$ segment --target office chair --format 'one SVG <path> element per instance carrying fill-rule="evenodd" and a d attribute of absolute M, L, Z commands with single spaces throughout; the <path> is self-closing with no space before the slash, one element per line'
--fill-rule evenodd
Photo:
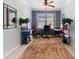
<path fill-rule="evenodd" d="M 48 38 L 49 40 L 51 33 L 52 35 L 51 30 L 49 25 L 45 25 L 43 31 L 43 36 L 44 38 Z"/>

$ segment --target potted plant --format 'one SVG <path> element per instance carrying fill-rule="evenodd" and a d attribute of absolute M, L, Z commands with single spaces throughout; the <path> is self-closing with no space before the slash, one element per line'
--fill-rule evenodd
<path fill-rule="evenodd" d="M 21 25 L 21 34 L 23 38 L 22 39 L 21 43 L 23 44 L 27 44 L 29 40 L 30 39 L 28 39 L 30 35 L 29 28 L 28 30 L 29 26 L 28 28 L 29 18 L 20 18 L 19 21 L 19 25 Z"/>
<path fill-rule="evenodd" d="M 20 18 L 19 21 L 19 25 L 21 25 L 21 29 L 25 29 L 23 30 L 27 29 L 28 31 L 28 24 L 26 23 L 29 23 L 29 18 Z"/>
<path fill-rule="evenodd" d="M 14 18 L 16 17 L 12 18 L 11 23 L 12 21 L 15 25 L 16 21 L 16 18 Z"/>
<path fill-rule="evenodd" d="M 70 26 L 73 21 L 72 19 L 68 18 L 64 18 L 62 21 L 63 26 L 64 38 L 63 42 L 64 42 L 68 44 L 70 44 L 70 38 L 69 40 L 70 36 Z"/>
<path fill-rule="evenodd" d="M 65 18 L 62 20 L 63 28 L 65 29 L 69 29 L 71 24 L 73 21 L 73 20 L 69 18 Z"/>
<path fill-rule="evenodd" d="M 20 18 L 19 21 L 19 25 L 23 24 L 23 23 L 27 24 L 29 22 L 29 18 L 25 18 L 24 20 L 24 18 Z"/>
<path fill-rule="evenodd" d="M 67 22 L 70 26 L 71 22 L 73 22 L 73 20 L 69 18 L 65 18 L 62 20 L 62 24 L 67 24 Z"/>

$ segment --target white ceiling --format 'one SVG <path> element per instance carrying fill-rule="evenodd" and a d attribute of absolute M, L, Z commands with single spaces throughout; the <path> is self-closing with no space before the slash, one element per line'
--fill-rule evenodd
<path fill-rule="evenodd" d="M 26 0 L 29 5 L 30 5 L 32 9 L 39 9 L 37 10 L 42 9 L 42 10 L 46 8 L 44 6 L 43 3 L 44 5 L 44 0 Z M 67 1 L 68 0 L 48 0 L 50 1 L 54 1 L 55 8 L 49 7 L 47 8 L 52 10 L 57 9 L 61 9 Z"/>

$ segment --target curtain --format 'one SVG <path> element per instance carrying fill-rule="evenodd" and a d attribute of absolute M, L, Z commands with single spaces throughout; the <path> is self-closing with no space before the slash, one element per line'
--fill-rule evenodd
<path fill-rule="evenodd" d="M 32 11 L 32 28 L 36 29 L 41 27 L 42 28 L 44 27 L 41 25 L 45 25 L 45 12 L 48 16 L 47 15 L 47 19 L 50 19 L 49 20 L 53 18 L 52 22 L 51 20 L 50 23 L 51 21 L 54 26 L 51 27 L 60 27 L 60 22 L 61 12 L 59 11 Z M 47 24 L 49 21 L 47 20 Z M 39 21 L 39 19 L 40 19 L 40 20 Z M 40 23 L 39 24 L 39 22 L 40 22 Z"/>

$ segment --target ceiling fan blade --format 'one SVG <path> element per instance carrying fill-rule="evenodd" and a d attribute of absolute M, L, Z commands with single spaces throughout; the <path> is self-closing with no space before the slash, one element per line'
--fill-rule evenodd
<path fill-rule="evenodd" d="M 56 7 L 53 5 L 49 5 L 48 3 L 48 6 L 52 7 Z"/>
<path fill-rule="evenodd" d="M 50 1 L 48 2 L 49 4 L 54 3 L 53 1 Z"/>
<path fill-rule="evenodd" d="M 55 7 L 53 4 L 54 2 L 53 1 L 45 0 L 44 1 L 44 5 L 46 6 Z"/>

